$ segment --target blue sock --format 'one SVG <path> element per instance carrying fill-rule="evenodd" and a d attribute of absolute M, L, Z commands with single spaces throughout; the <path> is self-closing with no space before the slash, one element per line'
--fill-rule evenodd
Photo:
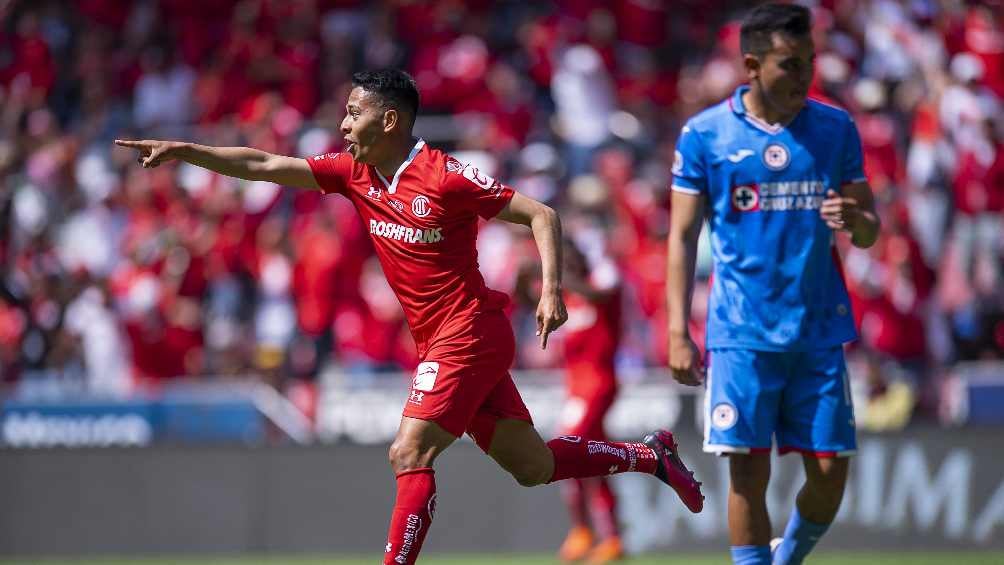
<path fill-rule="evenodd" d="M 771 561 L 770 549 L 768 545 L 746 545 L 742 546 L 731 546 L 731 554 L 734 565 L 770 565 Z"/>
<path fill-rule="evenodd" d="M 829 524 L 820 524 L 808 521 L 802 518 L 796 506 L 793 511 L 786 527 L 783 540 L 774 553 L 773 565 L 800 565 L 829 527 Z"/>

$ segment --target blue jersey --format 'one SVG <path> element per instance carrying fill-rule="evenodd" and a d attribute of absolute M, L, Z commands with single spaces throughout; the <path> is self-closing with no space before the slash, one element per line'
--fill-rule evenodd
<path fill-rule="evenodd" d="M 829 188 L 839 192 L 844 185 L 864 181 L 860 137 L 847 112 L 811 99 L 787 127 L 774 127 L 746 113 L 741 97 L 749 86 L 741 86 L 731 98 L 696 115 L 683 128 L 675 151 L 673 190 L 705 196 L 714 262 L 714 276 L 708 310 L 707 347 L 779 351 L 803 351 L 831 347 L 857 338 L 848 296 L 835 248 L 833 232 L 821 218 L 819 210 Z"/>

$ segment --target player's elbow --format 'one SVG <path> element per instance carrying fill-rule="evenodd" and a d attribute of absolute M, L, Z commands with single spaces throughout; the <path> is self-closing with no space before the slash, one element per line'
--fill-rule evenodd
<path fill-rule="evenodd" d="M 530 218 L 530 227 L 539 226 L 546 227 L 553 230 L 560 229 L 560 218 L 554 209 L 542 203 L 537 203 Z"/>

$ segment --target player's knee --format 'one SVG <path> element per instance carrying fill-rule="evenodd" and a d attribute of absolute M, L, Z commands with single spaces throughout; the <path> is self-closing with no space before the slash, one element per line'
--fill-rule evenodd
<path fill-rule="evenodd" d="M 821 469 L 814 470 L 814 472 L 808 472 L 806 479 L 808 484 L 816 493 L 819 496 L 834 500 L 837 502 L 842 498 L 846 482 L 847 474 L 846 465 L 843 461 L 838 464 L 823 465 Z"/>
<path fill-rule="evenodd" d="M 388 456 L 391 466 L 395 473 L 399 473 L 409 470 L 429 466 L 427 463 L 423 464 L 421 452 L 417 443 L 399 439 L 394 441 L 390 447 L 388 452 Z"/>
<path fill-rule="evenodd" d="M 516 468 L 508 469 L 519 485 L 526 487 L 538 486 L 547 483 L 552 473 L 542 465 L 531 463 L 516 466 Z"/>
<path fill-rule="evenodd" d="M 543 458 L 531 457 L 527 457 L 524 455 L 515 460 L 499 460 L 505 470 L 511 474 L 519 485 L 526 487 L 531 487 L 546 484 L 550 480 L 553 475 L 553 463 Z"/>

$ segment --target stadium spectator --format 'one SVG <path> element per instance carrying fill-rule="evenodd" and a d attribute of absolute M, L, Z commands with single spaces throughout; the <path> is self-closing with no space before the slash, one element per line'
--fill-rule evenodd
<path fill-rule="evenodd" d="M 360 302 L 364 265 L 372 255 L 360 225 L 340 206 L 278 191 L 265 203 L 262 188 L 201 177 L 182 167 L 144 175 L 108 149 L 108 140 L 126 133 L 196 137 L 224 144 L 252 144 L 301 155 L 323 153 L 341 142 L 324 133 L 339 121 L 352 72 L 363 67 L 403 65 L 419 77 L 425 95 L 444 99 L 438 111 L 468 114 L 457 122 L 434 114 L 418 124 L 421 134 L 443 149 L 476 149 L 521 189 L 561 210 L 574 210 L 579 172 L 602 179 L 615 256 L 624 267 L 627 323 L 618 362 L 638 366 L 661 366 L 666 357 L 664 333 L 665 221 L 651 211 L 666 204 L 674 141 L 683 118 L 720 100 L 741 80 L 734 65 L 738 25 L 749 3 L 736 1 L 499 3 L 441 0 L 426 3 L 280 2 L 265 0 L 130 3 L 89 0 L 74 2 L 7 2 L 0 9 L 0 297 L 0 371 L 5 382 L 22 381 L 45 364 L 49 344 L 43 320 L 62 318 L 73 299 L 57 300 L 61 285 L 40 282 L 85 269 L 96 289 L 106 288 L 134 384 L 156 382 L 176 370 L 190 375 L 251 374 L 261 271 L 255 269 L 259 227 L 268 216 L 291 233 L 292 280 L 286 291 L 296 313 L 292 348 L 307 340 L 317 359 L 288 374 L 305 377 L 354 362 L 352 311 Z M 861 126 L 869 172 L 884 179 L 879 209 L 906 207 L 903 237 L 919 246 L 919 258 L 910 251 L 910 271 L 934 273 L 924 305 L 926 382 L 937 391 L 938 376 L 959 360 L 1001 356 L 1002 270 L 1000 135 L 1004 81 L 1004 36 L 1000 2 L 935 3 L 882 0 L 830 0 L 814 4 L 819 63 L 814 92 L 851 111 Z M 181 297 L 203 307 L 159 329 L 176 296 L 164 268 L 174 246 L 199 259 Z M 314 257 L 294 231 L 330 221 L 338 259 Z M 565 55 L 587 51 L 600 81 L 566 83 Z M 185 363 L 157 368 L 151 347 L 169 326 Z M 558 366 L 561 359 L 520 352 L 517 367 Z M 410 354 L 383 351 L 375 366 L 401 368 Z M 498 287 L 515 277 L 516 262 L 486 273 Z M 501 231 L 485 232 L 487 250 L 517 241 Z M 207 250 L 193 250 L 182 226 L 194 226 Z M 98 371 L 83 349 L 70 352 L 88 372 Z M 568 168 L 565 157 L 574 148 L 590 148 Z M 697 307 L 707 290 L 706 273 L 695 289 Z M 569 120 L 589 134 L 567 139 Z M 700 335 L 703 317 L 695 310 L 694 335 Z M 852 356 L 876 350 L 864 342 Z"/>

